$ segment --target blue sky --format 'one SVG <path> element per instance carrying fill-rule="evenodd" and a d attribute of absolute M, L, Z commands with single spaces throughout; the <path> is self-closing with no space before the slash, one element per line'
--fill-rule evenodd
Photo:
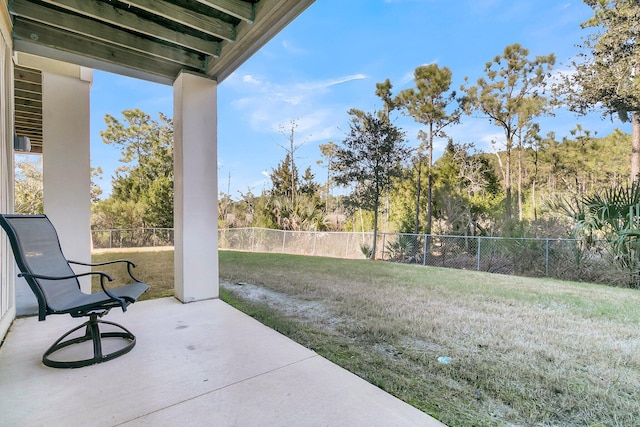
<path fill-rule="evenodd" d="M 235 198 L 249 190 L 256 194 L 271 186 L 267 175 L 285 157 L 288 138 L 280 129 L 289 127 L 292 120 L 296 121 L 296 163 L 301 172 L 311 165 L 318 182 L 323 182 L 327 172 L 315 163 L 321 158 L 318 146 L 329 141 L 340 142 L 348 130 L 348 110 L 353 107 L 372 112 L 381 108 L 381 101 L 375 95 L 375 84 L 389 78 L 393 85 L 393 94 L 412 86 L 412 72 L 418 66 L 431 63 L 449 67 L 453 73 L 453 88 L 458 89 L 467 75 L 472 83 L 483 74 L 485 64 L 503 51 L 505 46 L 517 42 L 529 49 L 532 56 L 555 53 L 557 57 L 556 70 L 565 70 L 585 32 L 579 27 L 592 11 L 580 0 L 317 0 L 313 5 L 219 86 L 218 93 L 218 155 L 219 189 Z M 96 71 L 91 96 L 91 138 L 92 166 L 101 166 L 104 173 L 100 185 L 108 193 L 110 189 L 110 178 L 118 164 L 119 152 L 101 142 L 99 133 L 104 127 L 104 113 L 119 117 L 124 109 L 139 108 L 156 118 L 159 111 L 172 116 L 172 88 Z M 606 119 L 597 114 L 581 118 L 565 111 L 557 111 L 556 117 L 541 121 L 543 135 L 552 130 L 561 138 L 578 124 L 603 136 L 617 127 L 630 133 L 630 126 Z M 449 134 L 458 143 L 474 143 L 481 151 L 491 151 L 491 140 L 503 140 L 501 130 L 483 119 L 464 116 L 462 124 L 450 129 Z M 396 123 L 406 131 L 408 144 L 417 147 L 418 124 L 396 112 L 393 116 Z M 441 153 L 446 141 L 439 141 L 435 146 L 436 158 Z"/>

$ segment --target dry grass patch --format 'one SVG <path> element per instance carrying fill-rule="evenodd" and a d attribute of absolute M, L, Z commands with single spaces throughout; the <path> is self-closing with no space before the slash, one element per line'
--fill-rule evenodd
<path fill-rule="evenodd" d="M 220 252 L 220 278 L 226 283 L 223 298 L 248 313 L 362 377 L 452 426 L 511 425 L 531 426 L 640 425 L 640 292 L 595 285 L 388 263 L 252 253 Z M 443 356 L 450 358 L 450 363 L 444 364 L 437 359 Z"/>
<path fill-rule="evenodd" d="M 117 252 L 113 251 L 96 253 L 92 255 L 93 262 L 101 262 L 118 259 L 127 259 L 132 261 L 138 265 L 133 270 L 133 274 L 141 280 L 149 284 L 150 288 L 147 292 L 140 297 L 140 300 L 159 298 L 166 297 L 174 295 L 174 252 L 172 249 L 168 250 L 150 251 L 142 249 L 136 251 Z M 119 264 L 111 266 L 97 267 L 93 269 L 107 272 L 115 278 L 114 283 L 129 283 L 131 280 L 126 271 L 124 264 Z M 92 280 L 94 290 L 99 288 L 99 281 L 95 276 Z"/>

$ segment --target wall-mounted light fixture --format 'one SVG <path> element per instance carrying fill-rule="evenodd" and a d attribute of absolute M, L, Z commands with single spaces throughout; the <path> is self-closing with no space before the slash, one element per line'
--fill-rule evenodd
<path fill-rule="evenodd" d="M 30 152 L 31 150 L 31 143 L 29 138 L 25 136 L 19 136 L 16 134 L 14 134 L 14 150 L 17 151 L 26 152 Z"/>

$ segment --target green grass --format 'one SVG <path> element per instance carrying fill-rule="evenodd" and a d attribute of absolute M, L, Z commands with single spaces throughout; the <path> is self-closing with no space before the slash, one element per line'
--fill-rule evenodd
<path fill-rule="evenodd" d="M 143 281 L 150 284 L 150 288 L 146 293 L 141 296 L 140 300 L 159 298 L 166 297 L 174 295 L 174 273 L 173 268 L 174 262 L 173 258 L 174 254 L 173 250 L 157 251 L 146 251 L 143 250 L 134 252 L 115 252 L 95 253 L 92 257 L 92 262 L 103 262 L 118 259 L 127 259 L 132 261 L 138 265 L 132 270 L 134 275 Z M 126 271 L 126 265 L 124 263 L 107 266 L 94 268 L 94 270 L 98 270 L 106 272 L 115 278 L 113 284 L 120 283 L 129 283 L 131 280 Z M 95 276 L 93 279 L 93 289 L 99 288 L 99 282 Z"/>
<path fill-rule="evenodd" d="M 237 252 L 220 252 L 221 298 L 264 323 L 451 426 L 561 425 L 565 426 L 640 425 L 640 292 L 597 285 L 379 262 Z M 139 262 L 139 275 L 152 286 L 150 297 L 171 294 L 173 284 L 172 251 L 152 253 L 111 254 L 100 257 L 127 257 Z M 438 362 L 440 356 L 451 357 L 450 365 Z"/>

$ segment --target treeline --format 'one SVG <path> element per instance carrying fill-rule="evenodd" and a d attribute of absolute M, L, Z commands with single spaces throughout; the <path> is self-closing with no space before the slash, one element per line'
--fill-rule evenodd
<path fill-rule="evenodd" d="M 629 175 L 628 164 L 630 135 L 618 130 L 604 137 L 596 137 L 579 128 L 572 139 L 555 140 L 551 135 L 541 140 L 539 145 L 514 152 L 523 161 L 514 178 L 523 184 L 515 193 L 515 207 L 518 217 L 507 223 L 505 216 L 504 176 L 501 172 L 500 163 L 505 161 L 505 152 L 485 153 L 475 151 L 473 146 L 450 141 L 443 155 L 435 161 L 431 172 L 433 184 L 433 234 L 476 235 L 522 235 L 542 237 L 568 237 L 572 230 L 572 221 L 565 211 L 557 208 L 558 200 L 575 200 L 626 183 Z M 219 227 L 260 227 L 293 230 L 368 231 L 373 230 L 373 212 L 360 209 L 351 201 L 347 193 L 336 195 L 336 185 L 330 171 L 337 145 L 331 142 L 321 146 L 320 161 L 329 170 L 323 181 L 316 178 L 308 167 L 302 175 L 288 153 L 271 172 L 271 188 L 258 194 L 247 192 L 234 199 L 231 194 L 219 193 Z M 402 164 L 401 175 L 394 179 L 393 189 L 384 195 L 380 213 L 382 231 L 425 234 L 427 221 L 427 198 L 417 198 L 419 187 L 424 191 L 428 185 L 428 174 L 419 168 L 415 158 Z"/>

